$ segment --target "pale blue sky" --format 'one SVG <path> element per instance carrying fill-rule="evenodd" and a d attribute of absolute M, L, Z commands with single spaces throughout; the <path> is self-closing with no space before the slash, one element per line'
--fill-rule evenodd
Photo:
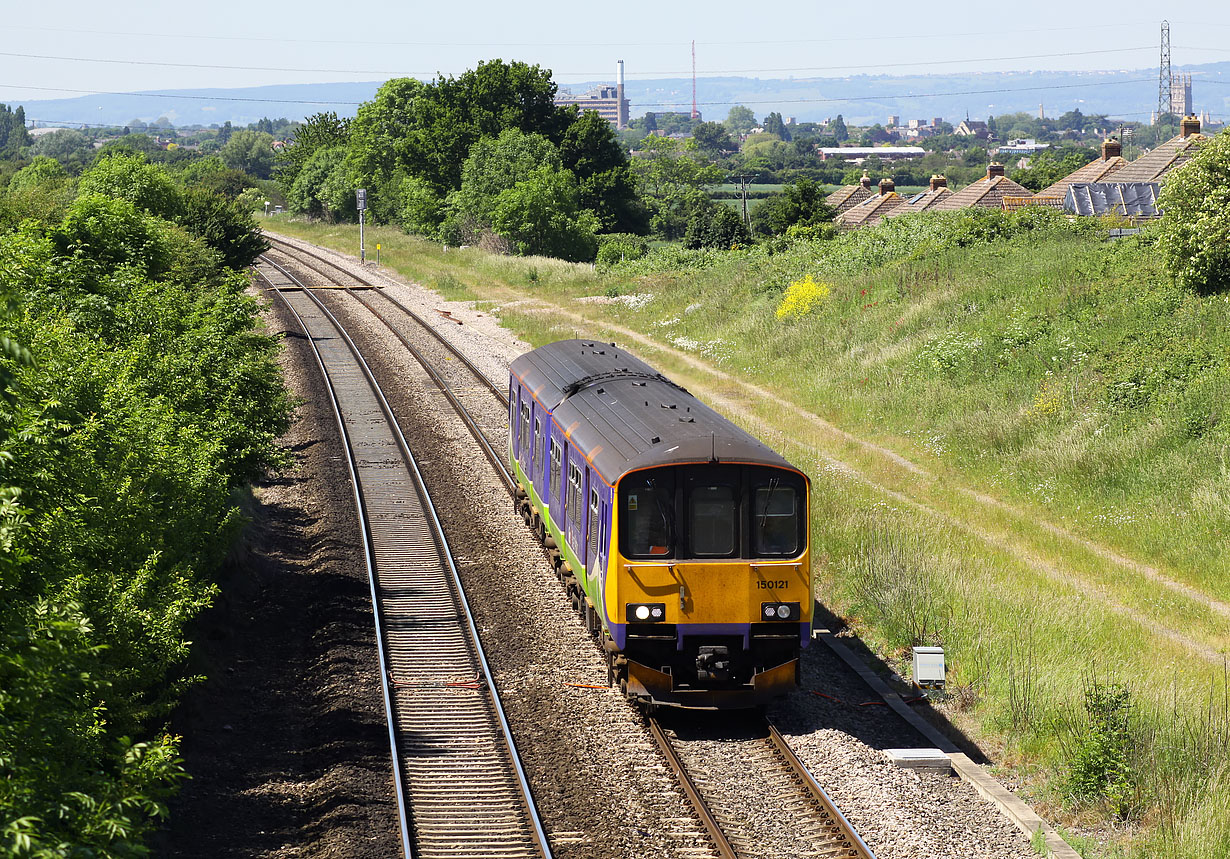
<path fill-rule="evenodd" d="M 0 102 L 70 97 L 89 92 L 249 86 L 266 84 L 380 80 L 393 76 L 458 73 L 486 58 L 521 59 L 551 68 L 561 83 L 614 77 L 615 60 L 625 59 L 628 78 L 687 76 L 690 71 L 690 41 L 696 40 L 698 73 L 770 78 L 1041 69 L 1090 70 L 1156 68 L 1161 16 L 1171 18 L 1172 62 L 1176 65 L 1230 60 L 1230 4 L 1223 0 L 1190 0 L 1180 6 L 1138 2 L 989 4 L 984 8 L 886 0 L 873 3 L 839 3 L 833 12 L 813 1 L 696 4 L 632 2 L 617 4 L 475 2 L 451 4 L 302 2 L 290 5 L 220 0 L 207 4 L 137 4 L 59 0 L 54 4 L 5 4 L 6 55 L 0 55 Z"/>

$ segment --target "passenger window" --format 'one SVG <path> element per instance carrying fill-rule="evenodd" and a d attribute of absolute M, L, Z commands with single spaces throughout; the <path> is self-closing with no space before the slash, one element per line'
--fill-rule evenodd
<path fill-rule="evenodd" d="M 756 487 L 754 495 L 751 526 L 753 551 L 757 556 L 770 555 L 793 556 L 799 552 L 799 528 L 797 498 L 794 487 L 781 485 L 777 479 L 773 479 L 767 486 Z"/>
<path fill-rule="evenodd" d="M 737 549 L 737 514 L 736 494 L 734 488 L 728 485 L 696 485 L 691 488 L 688 504 L 689 532 L 692 554 L 699 556 L 731 556 Z"/>
<path fill-rule="evenodd" d="M 623 551 L 629 558 L 648 559 L 668 559 L 675 555 L 675 514 L 674 483 L 670 476 L 660 474 L 654 477 L 637 479 L 634 475 L 621 482 L 619 521 Z"/>

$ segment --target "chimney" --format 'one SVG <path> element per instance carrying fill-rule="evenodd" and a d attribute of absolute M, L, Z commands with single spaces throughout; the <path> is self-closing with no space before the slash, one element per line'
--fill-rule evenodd
<path fill-rule="evenodd" d="M 1005 176 L 1005 169 L 1003 165 L 996 161 L 992 161 L 988 167 L 987 172 L 987 179 L 989 180 L 996 177 L 1001 177 Z"/>
<path fill-rule="evenodd" d="M 1181 121 L 1181 134 L 1183 138 L 1187 138 L 1193 135 L 1200 133 L 1201 126 L 1200 119 L 1196 116 L 1190 115 L 1184 117 Z"/>
<path fill-rule="evenodd" d="M 1101 160 L 1108 161 L 1115 157 L 1122 156 L 1122 149 L 1120 141 L 1112 137 L 1105 140 L 1102 145 L 1101 150 Z"/>
<path fill-rule="evenodd" d="M 864 188 L 870 190 L 872 182 L 869 176 L 865 170 L 863 175 L 860 180 L 860 185 Z"/>
<path fill-rule="evenodd" d="M 617 61 L 617 85 L 616 89 L 617 107 L 617 120 L 616 125 L 618 129 L 625 129 L 628 125 L 628 115 L 629 111 L 628 104 L 625 98 L 624 75 L 624 61 L 621 59 Z"/>
<path fill-rule="evenodd" d="M 930 179 L 929 186 L 931 191 L 935 191 L 941 188 L 947 187 L 947 181 L 945 176 L 933 174 Z"/>
<path fill-rule="evenodd" d="M 879 191 L 881 196 L 887 195 L 895 190 L 895 182 L 890 178 L 885 177 L 879 183 Z"/>

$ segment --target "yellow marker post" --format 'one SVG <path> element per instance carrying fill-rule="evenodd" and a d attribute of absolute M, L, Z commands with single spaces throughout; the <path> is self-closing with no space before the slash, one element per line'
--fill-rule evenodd
<path fill-rule="evenodd" d="M 380 260 L 380 256 L 381 244 L 377 242 L 376 247 L 376 261 L 379 266 Z"/>

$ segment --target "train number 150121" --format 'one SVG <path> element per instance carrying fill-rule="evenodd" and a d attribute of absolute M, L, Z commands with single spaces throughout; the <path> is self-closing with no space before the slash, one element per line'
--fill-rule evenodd
<path fill-rule="evenodd" d="M 763 590 L 782 589 L 786 589 L 788 586 L 788 580 L 758 580 L 756 583 L 756 587 Z"/>

